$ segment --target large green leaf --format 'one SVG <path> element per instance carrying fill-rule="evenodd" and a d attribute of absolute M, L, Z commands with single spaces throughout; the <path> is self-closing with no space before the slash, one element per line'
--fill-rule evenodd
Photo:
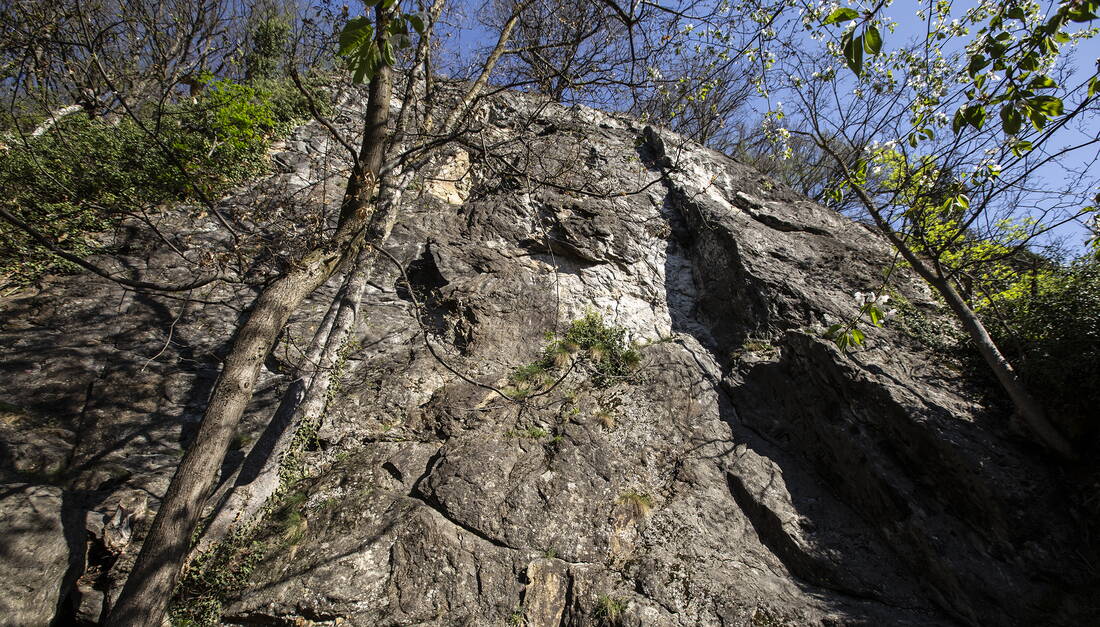
<path fill-rule="evenodd" d="M 863 35 L 853 38 L 849 32 L 842 38 L 843 52 L 847 66 L 857 75 L 862 74 L 863 52 Z"/>
<path fill-rule="evenodd" d="M 854 9 L 843 7 L 835 10 L 823 21 L 823 25 L 828 25 L 855 19 L 859 17 L 859 13 Z"/>
<path fill-rule="evenodd" d="M 877 55 L 881 51 L 882 45 L 882 38 L 878 29 L 873 26 L 869 26 L 864 33 L 864 49 L 868 54 Z"/>
<path fill-rule="evenodd" d="M 348 21 L 341 33 L 339 39 L 339 49 L 338 54 L 341 56 L 353 56 L 358 55 L 365 45 L 373 39 L 374 33 L 373 25 L 369 19 L 365 17 L 358 17 Z"/>
<path fill-rule="evenodd" d="M 1000 115 L 1005 133 L 1011 135 L 1016 135 L 1019 133 L 1023 120 L 1020 114 L 1011 102 L 1002 106 L 1000 110 Z"/>
<path fill-rule="evenodd" d="M 1055 117 L 1063 114 L 1064 108 L 1063 103 L 1061 99 L 1053 96 L 1036 96 L 1027 101 L 1032 108 L 1041 112 L 1048 117 Z"/>

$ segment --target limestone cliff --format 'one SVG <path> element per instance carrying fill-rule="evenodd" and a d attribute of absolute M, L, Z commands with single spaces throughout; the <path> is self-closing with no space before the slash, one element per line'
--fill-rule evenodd
<path fill-rule="evenodd" d="M 627 119 L 505 95 L 492 102 L 476 134 L 422 174 L 388 247 L 404 267 L 383 266 L 373 280 L 322 424 L 304 436 L 289 479 L 266 524 L 251 532 L 237 560 L 251 560 L 246 577 L 217 601 L 227 624 L 470 625 L 1082 625 L 1097 617 L 1095 558 L 1064 470 L 1011 430 L 1009 416 L 983 405 L 978 391 L 898 320 L 868 333 L 868 345 L 845 356 L 821 335 L 824 327 L 857 313 L 852 292 L 875 289 L 893 258 L 887 246 L 864 227 L 800 197 L 727 157 Z M 86 275 L 59 277 L 1 300 L 3 562 L 0 621 L 11 624 L 94 622 L 120 584 L 183 447 L 192 435 L 234 325 L 268 272 L 259 260 L 253 278 L 170 297 L 140 294 Z M 226 211 L 251 224 L 339 198 L 339 164 L 322 129 L 307 124 L 274 157 L 280 171 L 225 203 Z M 562 337 L 572 321 L 594 312 L 607 327 L 624 327 L 640 358 L 626 376 L 602 381 L 575 347 L 538 383 L 517 384 L 516 370 L 541 360 L 548 333 Z M 334 281 L 294 319 L 270 362 L 226 470 L 227 477 L 262 435 L 294 363 L 336 289 Z M 178 266 L 175 248 L 139 229 L 120 235 L 119 253 L 128 266 L 156 276 Z M 192 251 L 226 241 L 208 217 L 169 212 L 162 218 Z M 927 288 L 902 274 L 894 287 L 911 320 L 943 321 Z M 293 203 L 255 209 L 276 189 Z M 430 342 L 442 361 L 431 354 L 418 326 L 414 298 Z"/>

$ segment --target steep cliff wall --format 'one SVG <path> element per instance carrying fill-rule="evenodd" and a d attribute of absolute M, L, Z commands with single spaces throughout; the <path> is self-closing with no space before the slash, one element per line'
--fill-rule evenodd
<path fill-rule="evenodd" d="M 492 103 L 478 133 L 424 173 L 389 244 L 403 268 L 387 266 L 372 279 L 354 341 L 345 352 L 323 423 L 309 429 L 266 524 L 223 545 L 222 568 L 237 575 L 185 595 L 184 603 L 210 603 L 229 624 L 827 625 L 1084 624 L 1097 615 L 1090 555 L 1058 467 L 1011 432 L 1009 418 L 982 406 L 966 380 L 897 324 L 870 332 L 866 347 L 844 356 L 821 335 L 824 328 L 857 312 L 851 293 L 876 288 L 893 256 L 871 232 L 775 184 L 727 157 L 622 118 L 506 95 Z M 138 294 L 89 276 L 62 277 L 2 300 L 3 422 L 3 619 L 19 625 L 96 618 L 126 572 L 181 450 L 193 432 L 232 328 L 266 274 L 259 262 L 251 284 L 220 285 L 172 297 Z M 321 129 L 306 125 L 275 156 L 282 171 L 225 204 L 244 221 L 294 210 L 339 198 L 339 163 Z M 271 358 L 227 473 L 261 437 L 294 363 L 336 289 L 333 283 L 297 316 Z M 599 377 L 600 351 L 565 345 L 556 363 L 518 370 L 543 359 L 548 337 L 593 312 L 608 328 L 623 327 L 640 358 L 627 377 Z M 137 231 L 120 252 L 130 266 L 156 276 L 178 266 L 172 247 Z M 913 316 L 942 320 L 928 289 L 903 274 L 894 288 Z M 224 241 L 204 217 L 165 215 L 194 242 Z M 285 207 L 259 203 L 275 190 L 293 202 Z M 413 300 L 438 357 L 426 347 Z"/>

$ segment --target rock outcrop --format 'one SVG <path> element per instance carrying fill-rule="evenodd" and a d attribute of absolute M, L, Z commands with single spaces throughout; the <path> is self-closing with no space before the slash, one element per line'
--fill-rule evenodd
<path fill-rule="evenodd" d="M 416 183 L 388 246 L 404 267 L 382 266 L 373 278 L 322 424 L 312 426 L 283 493 L 225 567 L 249 566 L 215 604 L 227 624 L 828 625 L 1082 625 L 1097 617 L 1095 558 L 1058 466 L 1010 430 L 1008 416 L 982 404 L 977 389 L 897 324 L 869 331 L 867 345 L 845 356 L 821 335 L 825 327 L 856 314 L 852 292 L 878 288 L 892 252 L 866 228 L 801 197 L 727 157 L 624 118 L 507 95 L 492 101 L 476 140 L 451 151 Z M 183 447 L 193 432 L 231 332 L 265 275 L 259 262 L 254 278 L 174 296 L 139 294 L 90 276 L 62 276 L 1 300 L 3 521 L 5 623 L 94 622 L 117 590 Z M 321 129 L 307 124 L 274 157 L 281 172 L 225 204 L 250 225 L 292 208 L 274 205 L 258 215 L 257 197 L 278 191 L 306 208 L 339 197 L 339 166 Z M 517 386 L 515 370 L 542 359 L 546 338 L 593 311 L 608 327 L 624 327 L 640 358 L 627 377 L 601 379 L 577 352 L 564 354 L 542 383 Z M 227 477 L 263 432 L 294 363 L 336 289 L 333 281 L 298 314 L 274 352 L 226 469 Z M 136 231 L 121 235 L 120 259 L 149 275 L 174 271 L 177 251 Z M 928 289 L 899 270 L 893 288 L 913 316 L 943 317 Z M 194 250 L 223 240 L 208 218 L 169 213 L 165 219 Z"/>

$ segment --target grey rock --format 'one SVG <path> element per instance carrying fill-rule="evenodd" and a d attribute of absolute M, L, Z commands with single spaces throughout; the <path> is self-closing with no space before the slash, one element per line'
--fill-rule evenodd
<path fill-rule="evenodd" d="M 11 483 L 0 486 L 0 539 L 0 562 L 4 563 L 0 571 L 0 624 L 16 626 L 50 624 L 73 583 L 76 575 L 73 568 L 81 557 L 82 541 L 74 527 L 75 517 L 65 506 L 62 489 L 50 486 Z"/>
<path fill-rule="evenodd" d="M 524 620 L 530 625 L 795 625 L 1084 624 L 1096 616 L 1097 557 L 1061 469 L 1012 434 L 1006 417 L 979 402 L 979 389 L 898 328 L 873 329 L 864 348 L 846 356 L 820 337 L 822 329 L 857 312 L 851 293 L 873 289 L 892 254 L 881 238 L 718 153 L 614 115 L 505 93 L 491 102 L 476 144 L 498 146 L 493 154 L 455 152 L 425 175 L 470 171 L 467 181 L 415 184 L 388 246 L 413 281 L 432 347 L 462 379 L 429 353 L 398 270 L 384 261 L 372 278 L 354 341 L 313 446 L 301 459 L 302 480 L 285 486 L 286 499 L 252 537 L 263 559 L 243 589 L 226 591 L 223 620 L 229 624 L 488 625 Z M 340 161 L 322 129 L 308 124 L 278 150 L 279 171 L 223 204 L 283 248 L 261 254 L 237 284 L 215 284 L 186 301 L 138 294 L 87 276 L 61 277 L 1 301 L 0 363 L 9 384 L 0 394 L 12 417 L 0 426 L 3 477 L 12 491 L 0 509 L 27 518 L 29 493 L 45 506 L 27 526 L 41 551 L 9 574 L 64 617 L 96 617 L 123 579 L 182 450 L 193 433 L 232 329 L 266 277 L 315 235 L 321 209 L 338 201 Z M 570 371 L 551 392 L 521 403 L 497 394 L 512 371 L 539 358 L 546 336 L 593 309 L 640 344 L 641 362 L 630 378 L 601 389 L 584 368 Z M 230 472 L 264 430 L 295 361 L 335 291 L 336 279 L 303 305 L 270 357 L 225 468 Z M 89 561 L 74 568 L 97 574 L 74 591 L 57 489 L 46 482 L 64 481 L 88 524 Z M 174 276 L 179 257 L 136 233 L 126 263 L 149 276 Z M 188 254 L 224 243 L 213 221 L 167 213 Z M 893 288 L 929 316 L 940 316 L 927 287 L 903 270 Z M 538 154 L 531 177 L 553 183 L 524 190 L 497 165 Z M 333 119 L 352 126 L 357 112 L 348 104 Z"/>

